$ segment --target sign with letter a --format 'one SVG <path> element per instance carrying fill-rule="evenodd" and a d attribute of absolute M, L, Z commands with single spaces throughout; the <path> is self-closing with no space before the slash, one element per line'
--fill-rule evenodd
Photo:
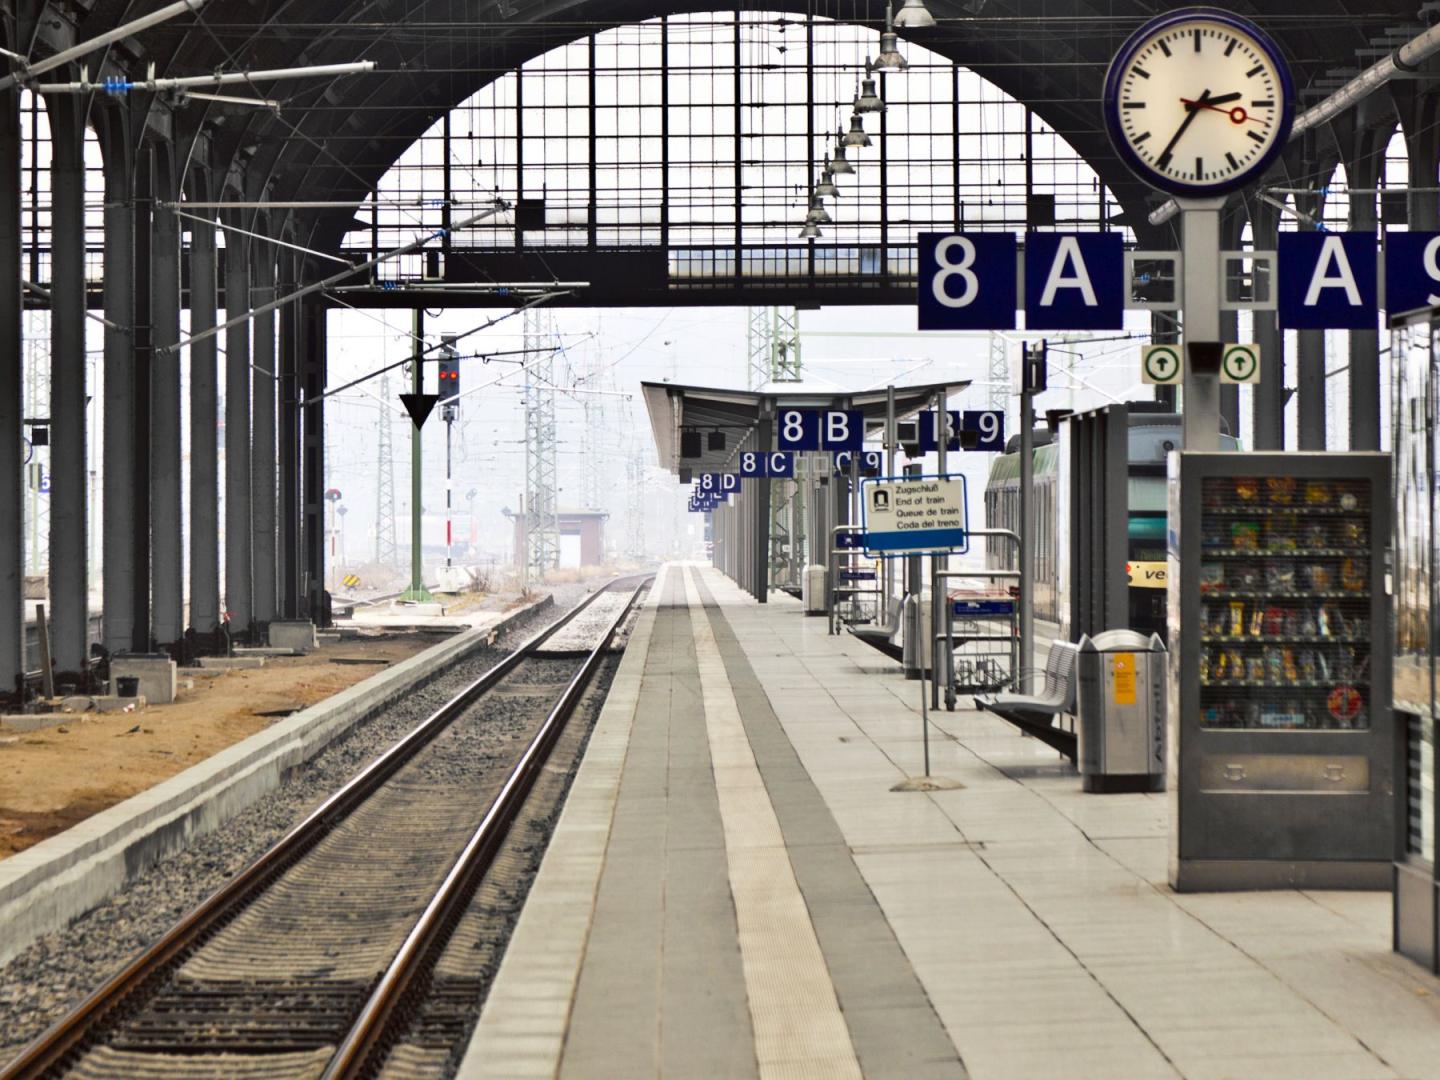
<path fill-rule="evenodd" d="M 1025 267 L 1026 329 L 1119 329 L 1123 327 L 1124 297 L 1124 257 L 1122 236 L 1118 233 L 1058 233 L 1030 232 L 1026 234 Z"/>
<path fill-rule="evenodd" d="M 1297 232 L 1278 235 L 1278 324 L 1284 329 L 1378 329 L 1376 234 L 1362 232 Z"/>
<path fill-rule="evenodd" d="M 920 233 L 917 238 L 918 272 L 918 330 L 1015 329 L 1015 308 L 1016 240 L 1013 233 Z"/>

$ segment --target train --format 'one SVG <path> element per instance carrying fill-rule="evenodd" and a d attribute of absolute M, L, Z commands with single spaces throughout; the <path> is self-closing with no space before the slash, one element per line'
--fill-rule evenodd
<path fill-rule="evenodd" d="M 1132 403 L 1129 418 L 1129 519 L 1126 555 L 1131 562 L 1165 562 L 1168 501 L 1166 454 L 1182 444 L 1182 426 L 1180 414 L 1146 410 L 1147 403 Z M 1068 551 L 1060 532 L 1069 525 L 1058 520 L 1056 499 L 1062 447 L 1047 428 L 1036 429 L 1033 453 L 1036 534 L 1035 549 L 1034 607 L 1036 619 L 1060 623 L 1065 574 L 1060 564 Z M 992 464 L 984 496 L 987 526 L 1019 531 L 1019 485 L 1020 461 L 1018 434 L 1009 440 L 1005 451 Z M 1130 587 L 1130 629 L 1166 634 L 1166 589 Z M 991 539 L 986 548 L 986 567 L 993 569 L 1015 569 L 1016 559 L 1014 545 Z M 1233 437 L 1221 435 L 1221 448 L 1234 449 L 1239 445 Z"/>

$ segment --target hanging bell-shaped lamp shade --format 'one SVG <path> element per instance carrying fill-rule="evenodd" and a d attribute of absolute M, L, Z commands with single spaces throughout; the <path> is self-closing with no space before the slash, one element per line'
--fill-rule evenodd
<path fill-rule="evenodd" d="M 883 111 L 884 105 L 876 90 L 876 81 L 873 75 L 870 63 L 867 58 L 867 70 L 859 91 L 853 100 L 853 112 L 864 114 Z"/>
<path fill-rule="evenodd" d="M 855 170 L 848 160 L 845 153 L 844 132 L 837 130 L 837 144 L 833 158 L 829 159 L 828 170 L 833 176 L 853 175 Z"/>
<path fill-rule="evenodd" d="M 936 21 L 925 5 L 924 0 L 904 0 L 903 7 L 894 15 L 893 25 L 897 27 L 916 29 L 934 28 Z"/>
<path fill-rule="evenodd" d="M 832 175 L 827 167 L 821 171 L 814 189 L 814 195 L 822 197 L 837 197 L 839 192 L 832 179 Z"/>
<path fill-rule="evenodd" d="M 820 224 L 830 224 L 833 220 L 827 212 L 818 194 L 812 194 L 806 219 L 807 223 Z"/>
<path fill-rule="evenodd" d="M 862 117 L 858 114 L 852 113 L 849 131 L 844 134 L 841 141 L 841 147 L 856 147 L 865 148 L 871 146 L 871 141 L 864 128 Z"/>
<path fill-rule="evenodd" d="M 822 236 L 820 230 L 815 222 L 807 220 L 799 234 L 800 238 L 811 239 Z"/>
<path fill-rule="evenodd" d="M 880 51 L 873 65 L 873 70 L 884 71 L 902 72 L 908 69 L 908 63 L 898 50 L 898 39 L 895 32 L 888 29 L 881 34 L 880 43 Z"/>

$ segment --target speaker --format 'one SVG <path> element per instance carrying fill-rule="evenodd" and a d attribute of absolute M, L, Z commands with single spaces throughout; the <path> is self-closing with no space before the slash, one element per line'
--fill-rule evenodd
<path fill-rule="evenodd" d="M 682 431 L 680 442 L 680 458 L 685 459 L 699 458 L 702 454 L 702 446 L 701 433 L 697 431 Z"/>
<path fill-rule="evenodd" d="M 723 451 L 726 446 L 726 436 L 724 432 L 716 430 L 708 433 L 707 448 L 712 451 Z"/>

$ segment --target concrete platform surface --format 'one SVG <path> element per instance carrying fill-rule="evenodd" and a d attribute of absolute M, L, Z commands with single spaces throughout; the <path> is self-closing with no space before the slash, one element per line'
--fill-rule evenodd
<path fill-rule="evenodd" d="M 651 592 L 460 1070 L 461 1077 L 1221 1077 L 1440 1077 L 1440 981 L 1391 952 L 1389 894 L 1292 891 L 1179 895 L 1166 885 L 1168 810 L 1164 794 L 1086 795 L 1068 762 L 995 718 L 969 710 L 932 716 L 932 771 L 962 785 L 950 791 L 892 792 L 921 769 L 920 687 L 866 645 L 803 616 L 800 604 L 776 592 L 761 606 L 710 567 L 667 564 Z"/>

